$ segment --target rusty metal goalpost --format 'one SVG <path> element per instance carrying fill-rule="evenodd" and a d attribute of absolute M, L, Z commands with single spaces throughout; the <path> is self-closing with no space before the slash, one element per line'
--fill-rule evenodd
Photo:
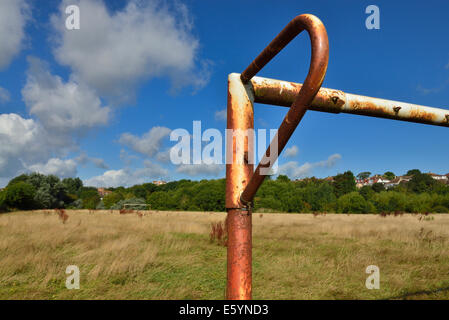
<path fill-rule="evenodd" d="M 346 93 L 339 90 L 321 88 L 327 69 L 329 52 L 327 32 L 323 24 L 316 16 L 309 14 L 296 16 L 241 74 L 233 73 L 228 76 L 227 129 L 233 130 L 234 134 L 232 138 L 227 140 L 227 151 L 231 150 L 232 161 L 226 164 L 226 201 L 228 240 L 227 255 L 227 276 L 226 299 L 245 300 L 252 299 L 252 201 L 265 176 L 260 171 L 270 166 L 270 156 L 279 156 L 307 110 L 335 113 L 347 113 L 449 127 L 449 110 L 428 107 Z M 303 84 L 263 78 L 254 76 L 294 38 L 305 29 L 309 33 L 312 49 L 311 62 L 308 74 Z M 254 128 L 254 113 L 253 106 L 254 102 L 259 103 L 290 107 L 274 138 L 271 142 L 261 161 L 255 170 L 253 164 L 254 142 L 244 133 Z"/>

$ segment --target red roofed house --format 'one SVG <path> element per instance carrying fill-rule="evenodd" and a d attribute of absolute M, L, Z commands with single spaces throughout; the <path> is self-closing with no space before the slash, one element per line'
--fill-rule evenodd
<path fill-rule="evenodd" d="M 97 190 L 101 198 L 102 198 L 107 195 L 112 193 L 113 192 L 109 190 L 105 190 L 105 188 L 97 188 Z"/>

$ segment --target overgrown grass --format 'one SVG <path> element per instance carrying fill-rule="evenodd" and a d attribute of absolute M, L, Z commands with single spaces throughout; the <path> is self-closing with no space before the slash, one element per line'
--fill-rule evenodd
<path fill-rule="evenodd" d="M 0 215 L 0 299 L 224 299 L 226 270 L 226 248 L 215 241 L 210 241 L 211 225 L 225 220 L 225 213 L 163 212 L 142 211 L 138 214 L 121 214 L 117 211 L 104 211 L 92 213 L 68 210 L 65 224 L 55 212 L 22 212 Z M 449 299 L 449 215 L 431 215 L 424 220 L 417 215 L 388 216 L 362 215 L 254 214 L 253 295 L 254 299 L 437 299 Z M 67 265 L 78 265 L 81 275 L 81 287 L 78 291 L 65 289 L 66 271 Z M 365 270 L 368 265 L 377 265 L 380 269 L 380 290 L 368 290 L 365 286 L 366 275 Z"/>

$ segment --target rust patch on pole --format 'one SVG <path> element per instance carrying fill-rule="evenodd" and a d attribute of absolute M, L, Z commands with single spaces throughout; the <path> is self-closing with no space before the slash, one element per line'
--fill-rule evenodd
<path fill-rule="evenodd" d="M 308 33 L 310 38 L 312 50 L 311 62 L 308 74 L 305 80 L 287 114 L 279 128 L 277 133 L 267 150 L 261 162 L 257 167 L 248 184 L 240 197 L 241 202 L 247 205 L 251 203 L 258 189 L 267 175 L 261 173 L 261 169 L 267 169 L 267 165 L 272 165 L 287 143 L 299 123 L 318 92 L 324 79 L 327 70 L 329 51 L 328 39 L 326 30 L 323 24 L 316 16 L 305 14 L 294 18 L 267 47 L 262 52 L 241 75 L 242 82 L 248 82 L 280 51 L 295 37 L 305 29 Z M 274 157 L 270 155 L 272 150 L 275 152 Z"/>
<path fill-rule="evenodd" d="M 340 90 L 321 88 L 316 95 L 308 109 L 309 110 L 334 113 L 346 113 L 405 121 L 440 126 L 449 127 L 449 109 L 444 109 L 424 106 L 408 103 L 388 100 L 347 93 Z M 254 77 L 250 80 L 254 91 L 255 102 L 273 105 L 284 106 L 290 107 L 295 100 L 302 87 L 302 84 L 259 77 Z"/>
<path fill-rule="evenodd" d="M 244 85 L 240 79 L 240 74 L 229 74 L 228 81 L 227 122 L 227 130 L 226 163 L 226 200 L 228 237 L 227 256 L 227 281 L 226 298 L 232 300 L 248 300 L 252 298 L 252 220 L 251 209 L 243 206 L 240 202 L 240 195 L 247 184 L 253 172 L 253 158 L 254 141 L 251 135 L 254 128 L 253 103 L 252 91 L 249 85 Z"/>

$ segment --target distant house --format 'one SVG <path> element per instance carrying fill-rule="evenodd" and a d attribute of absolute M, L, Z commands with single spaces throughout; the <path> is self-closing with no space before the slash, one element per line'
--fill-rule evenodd
<path fill-rule="evenodd" d="M 385 184 L 390 182 L 390 180 L 386 179 L 379 175 L 375 175 L 375 176 L 369 178 L 368 181 L 369 179 L 368 183 L 371 185 L 377 183 Z"/>
<path fill-rule="evenodd" d="M 163 185 L 167 183 L 168 182 L 160 180 L 156 180 L 152 182 L 154 184 L 160 186 L 158 185 Z"/>
<path fill-rule="evenodd" d="M 98 193 L 100 196 L 102 198 L 107 195 L 112 193 L 113 192 L 109 190 L 105 190 L 105 188 L 97 188 Z"/>
<path fill-rule="evenodd" d="M 361 188 L 364 186 L 368 185 L 368 179 L 356 179 L 356 187 L 360 189 Z"/>
<path fill-rule="evenodd" d="M 330 176 L 325 178 L 324 179 L 324 180 L 330 182 L 331 184 L 334 180 L 334 177 Z"/>
<path fill-rule="evenodd" d="M 384 178 L 380 175 L 376 175 L 365 179 L 356 179 L 356 187 L 359 188 L 363 187 L 364 186 L 370 186 L 376 183 L 386 184 L 390 183 L 390 180 Z"/>
<path fill-rule="evenodd" d="M 448 179 L 448 174 L 446 175 L 442 175 L 431 173 L 430 172 L 426 174 L 430 175 L 433 179 L 443 182 L 444 182 L 448 180 L 449 178 Z"/>
<path fill-rule="evenodd" d="M 386 188 L 390 188 L 398 185 L 404 182 L 409 182 L 411 180 L 412 176 L 399 176 L 387 183 L 385 185 Z"/>

